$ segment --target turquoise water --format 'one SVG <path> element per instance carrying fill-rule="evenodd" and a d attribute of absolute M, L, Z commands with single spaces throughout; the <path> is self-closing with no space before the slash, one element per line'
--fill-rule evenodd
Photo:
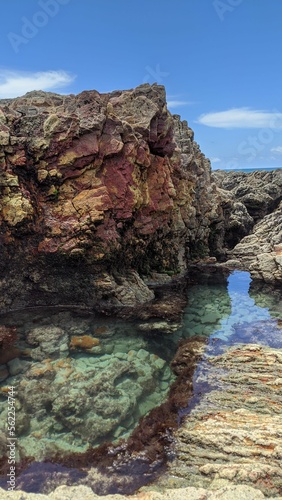
<path fill-rule="evenodd" d="M 116 441 L 129 436 L 143 415 L 166 400 L 170 386 L 175 379 L 170 366 L 180 340 L 200 335 L 207 337 L 206 355 L 215 354 L 235 343 L 258 343 L 282 348 L 281 322 L 282 312 L 282 298 L 279 290 L 250 289 L 251 280 L 248 272 L 234 271 L 228 278 L 227 284 L 197 284 L 188 289 L 188 301 L 181 324 L 172 324 L 164 321 L 130 322 L 99 317 L 92 313 L 66 310 L 39 309 L 7 314 L 0 318 L 0 327 L 15 327 L 17 334 L 15 345 L 0 353 L 0 435 L 5 437 L 7 417 L 7 387 L 13 385 L 17 392 L 16 404 L 18 449 L 21 448 L 21 456 L 30 455 L 39 460 L 45 459 L 57 452 L 83 452 L 106 441 Z M 19 351 L 10 352 L 15 346 Z"/>
<path fill-rule="evenodd" d="M 2 321 L 6 328 L 12 325 L 16 327 L 18 337 L 16 343 L 20 355 L 0 365 L 0 374 L 2 381 L 0 388 L 0 432 L 4 434 L 7 418 L 7 409 L 6 388 L 12 385 L 16 387 L 17 397 L 17 426 L 16 431 L 19 445 L 25 455 L 32 455 L 38 460 L 42 460 L 57 451 L 84 452 L 90 446 L 96 446 L 106 441 L 114 441 L 120 438 L 127 438 L 142 416 L 165 400 L 171 383 L 175 378 L 170 369 L 168 361 L 156 353 L 154 343 L 138 329 L 140 325 L 128 322 L 100 319 L 91 314 L 76 313 L 71 311 L 42 310 L 24 312 L 3 316 Z"/>

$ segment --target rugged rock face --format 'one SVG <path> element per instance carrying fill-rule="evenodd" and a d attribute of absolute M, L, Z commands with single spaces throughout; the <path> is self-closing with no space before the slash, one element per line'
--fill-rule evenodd
<path fill-rule="evenodd" d="M 243 238 L 235 247 L 230 254 L 230 257 L 234 259 L 233 265 L 236 265 L 236 261 L 242 266 L 250 270 L 253 279 L 258 279 L 263 280 L 267 283 L 271 283 L 282 284 L 282 203 L 280 203 L 278 209 L 266 216 L 258 223 L 254 227 L 253 233 Z"/>
<path fill-rule="evenodd" d="M 221 259 L 229 259 L 227 264 L 234 267 L 246 269 L 250 271 L 253 279 L 258 279 L 276 284 L 281 284 L 282 280 L 281 253 L 282 237 L 282 214 L 281 210 L 282 186 L 282 169 L 269 172 L 259 171 L 248 174 L 240 172 L 232 172 L 216 171 L 211 175 L 218 188 L 218 205 L 219 217 L 211 225 L 210 243 L 211 251 Z"/>
<path fill-rule="evenodd" d="M 228 251 L 233 248 L 245 236 L 250 234 L 256 224 L 266 216 L 271 213 L 278 207 L 282 197 L 282 170 L 276 170 L 268 172 L 264 171 L 256 171 L 249 174 L 235 171 L 229 172 L 219 170 L 212 173 L 212 180 L 216 183 L 218 190 L 218 199 L 217 199 L 219 215 L 218 219 L 214 221 L 211 228 L 210 245 L 211 249 L 217 257 L 224 258 L 228 255 Z"/>
<path fill-rule="evenodd" d="M 66 303 L 85 304 L 91 307 L 96 304 L 127 305 L 141 304 L 153 300 L 153 292 L 145 285 L 140 276 L 155 272 L 177 272 L 185 269 L 190 261 L 212 254 L 224 261 L 228 251 L 253 229 L 254 224 L 276 209 L 281 199 L 281 172 L 245 174 L 215 172 L 211 179 L 210 164 L 194 141 L 193 132 L 177 115 L 172 116 L 167 110 L 165 92 L 162 86 L 145 84 L 132 90 L 100 94 L 95 91 L 85 91 L 78 95 L 65 96 L 38 91 L 31 92 L 20 98 L 0 100 L 0 207 L 1 245 L 0 290 L 6 290 L 1 296 L 0 306 L 2 310 L 33 305 Z M 264 279 L 264 273 L 256 274 Z"/>
<path fill-rule="evenodd" d="M 218 187 L 229 192 L 236 201 L 243 204 L 246 208 L 250 216 L 255 222 L 261 219 L 266 215 L 272 212 L 278 205 L 282 197 L 282 170 L 264 171 L 257 171 L 249 173 L 239 172 L 234 171 L 228 172 L 218 170 L 212 173 L 212 177 Z"/>
<path fill-rule="evenodd" d="M 22 98 L 0 100 L 0 185 L 1 191 L 0 214 L 2 255 L 1 264 L 1 289 L 5 289 L 5 297 L 1 293 L 1 308 L 21 307 L 27 304 L 56 304 L 59 296 L 61 302 L 93 304 L 98 301 L 129 305 L 145 302 L 153 298 L 152 293 L 131 270 L 145 274 L 151 271 L 175 271 L 186 267 L 187 259 L 208 254 L 209 221 L 217 215 L 212 211 L 214 186 L 210 186 L 210 163 L 200 151 L 187 124 L 167 111 L 165 93 L 163 86 L 146 84 L 129 91 L 100 94 L 95 91 L 85 91 L 78 95 L 65 96 L 37 91 L 28 93 Z"/>

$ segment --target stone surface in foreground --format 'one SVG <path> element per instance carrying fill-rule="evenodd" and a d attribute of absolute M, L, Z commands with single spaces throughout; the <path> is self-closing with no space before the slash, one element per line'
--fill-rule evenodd
<path fill-rule="evenodd" d="M 195 388 L 205 387 L 200 402 L 196 404 L 176 434 L 176 459 L 170 467 L 169 476 L 159 482 L 159 486 L 169 487 L 194 486 L 214 489 L 231 483 L 247 484 L 259 489 L 267 496 L 278 496 L 282 494 L 282 471 L 281 466 L 282 448 L 282 350 L 253 344 L 233 346 L 221 355 L 206 357 L 198 371 L 195 382 Z M 236 498 L 233 496 L 221 498 Z"/>
<path fill-rule="evenodd" d="M 109 495 L 101 497 L 93 493 L 89 487 L 82 486 L 74 487 L 61 486 L 49 495 L 44 495 L 21 492 L 6 492 L 0 488 L 0 500 L 76 500 L 79 498 L 86 500 L 97 500 L 100 498 L 107 500 L 121 500 L 125 499 L 140 500 L 229 500 L 259 500 L 265 498 L 264 494 L 254 488 L 242 485 L 231 485 L 221 488 L 215 491 L 208 491 L 202 488 L 196 488 L 192 487 L 169 490 L 163 493 L 150 491 L 127 497 L 122 495 Z"/>

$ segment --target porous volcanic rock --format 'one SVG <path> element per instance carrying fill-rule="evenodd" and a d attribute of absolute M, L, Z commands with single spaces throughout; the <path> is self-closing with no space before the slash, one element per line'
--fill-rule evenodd
<path fill-rule="evenodd" d="M 218 190 L 217 197 L 218 211 L 221 216 L 213 223 L 211 228 L 210 245 L 213 252 L 217 257 L 224 258 L 228 255 L 228 250 L 233 249 L 236 244 L 244 237 L 250 234 L 253 230 L 255 225 L 267 215 L 276 210 L 282 198 L 282 169 L 270 171 L 257 171 L 249 173 L 239 172 L 234 171 L 228 172 L 221 170 L 214 171 L 212 174 L 212 181 L 216 183 Z"/>
<path fill-rule="evenodd" d="M 78 95 L 62 95 L 39 91 L 30 92 L 20 98 L 0 100 L 0 209 L 1 247 L 0 290 L 6 290 L 1 295 L 0 306 L 2 310 L 32 305 L 81 304 L 92 306 L 99 302 L 117 305 L 131 305 L 152 301 L 153 293 L 139 277 L 152 271 L 175 272 L 186 268 L 187 260 L 208 254 L 209 221 L 217 217 L 217 211 L 214 207 L 214 185 L 210 185 L 210 163 L 201 152 L 187 123 L 167 110 L 165 91 L 163 86 L 144 84 L 132 90 L 101 94 L 96 91 L 85 91 Z"/>
<path fill-rule="evenodd" d="M 232 171 L 226 172 L 221 170 L 213 171 L 212 178 L 218 187 L 231 193 L 235 200 L 243 204 L 254 221 L 260 220 L 266 215 L 272 212 L 278 205 L 282 197 L 282 169 L 270 171 L 259 170 L 249 173 Z"/>
<path fill-rule="evenodd" d="M 253 233 L 243 238 L 228 255 L 236 261 L 239 261 L 241 266 L 250 270 L 253 279 L 263 280 L 267 283 L 273 283 L 278 285 L 282 285 L 282 202 L 279 207 L 270 214 L 266 216 L 254 226 Z"/>
<path fill-rule="evenodd" d="M 239 344 L 225 350 L 221 354 L 208 356 L 197 369 L 194 385 L 197 395 L 196 400 L 190 406 L 182 425 L 176 433 L 175 460 L 171 462 L 169 472 L 166 478 L 161 478 L 159 486 L 166 487 L 185 487 L 190 486 L 214 489 L 232 484 L 243 484 L 257 488 L 263 492 L 265 496 L 279 496 L 282 492 L 281 452 L 282 408 L 281 390 L 282 384 L 282 350 L 254 344 Z M 225 498 L 236 498 L 231 496 Z"/>
<path fill-rule="evenodd" d="M 230 485 L 211 491 L 201 488 L 190 487 L 186 488 L 172 489 L 162 493 L 154 491 L 142 492 L 132 496 L 121 495 L 117 494 L 102 496 L 94 494 L 89 487 L 83 486 L 70 487 L 66 486 L 60 486 L 53 492 L 48 495 L 26 493 L 21 491 L 7 492 L 0 488 L 0 500 L 34 500 L 76 500 L 79 498 L 86 500 L 97 500 L 101 499 L 108 500 L 182 500 L 244 500 L 262 500 L 266 498 L 262 492 L 251 487 L 240 485 Z M 278 500 L 281 500 L 281 497 L 274 497 Z"/>

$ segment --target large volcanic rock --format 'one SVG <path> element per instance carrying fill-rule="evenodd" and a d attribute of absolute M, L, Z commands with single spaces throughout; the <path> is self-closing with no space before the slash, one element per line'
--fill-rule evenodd
<path fill-rule="evenodd" d="M 251 173 L 215 171 L 212 175 L 212 180 L 217 184 L 217 200 L 219 217 L 212 222 L 210 237 L 210 248 L 214 255 L 222 259 L 230 258 L 230 266 L 241 267 L 250 271 L 253 278 L 262 280 L 269 283 L 282 284 L 282 263 L 281 259 L 282 237 L 282 215 L 281 210 L 282 188 L 282 169 L 271 171 L 256 171 Z"/>
<path fill-rule="evenodd" d="M 212 211 L 214 186 L 210 187 L 210 164 L 199 149 L 187 124 L 169 113 L 166 106 L 165 90 L 162 86 L 145 84 L 133 90 L 100 94 L 95 91 L 85 91 L 78 95 L 61 95 L 39 91 L 31 92 L 20 98 L 0 100 L 0 161 L 1 289 L 1 308 L 21 307 L 30 304 L 84 303 L 91 306 L 98 301 L 128 305 L 145 302 L 153 298 L 153 294 L 145 285 L 138 274 L 164 270 L 175 271 L 186 267 L 187 259 L 208 254 L 209 219 L 217 216 Z"/>
<path fill-rule="evenodd" d="M 267 283 L 282 284 L 282 202 L 279 206 L 273 213 L 266 216 L 258 223 L 254 227 L 253 233 L 243 238 L 235 247 L 229 255 L 235 260 L 234 264 L 236 265 L 236 260 L 242 266 L 250 270 L 253 278 L 263 280 Z"/>
<path fill-rule="evenodd" d="M 243 172 L 217 170 L 212 173 L 212 180 L 217 184 L 218 210 L 220 217 L 213 222 L 210 240 L 210 245 L 212 250 L 217 257 L 225 258 L 227 254 L 228 250 L 232 249 L 244 237 L 251 233 L 255 225 L 267 215 L 273 212 L 278 206 L 282 198 L 282 170 L 264 171 L 256 171 L 248 174 Z"/>

